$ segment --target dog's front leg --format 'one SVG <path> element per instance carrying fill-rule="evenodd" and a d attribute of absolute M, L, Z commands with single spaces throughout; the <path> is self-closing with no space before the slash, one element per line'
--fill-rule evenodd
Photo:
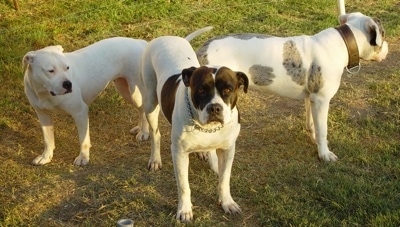
<path fill-rule="evenodd" d="M 55 149 L 54 132 L 54 128 L 53 119 L 51 115 L 44 111 L 37 109 L 35 109 L 40 122 L 44 138 L 45 147 L 43 153 L 35 158 L 32 162 L 35 165 L 43 165 L 50 162 L 53 156 L 53 150 Z"/>
<path fill-rule="evenodd" d="M 334 153 L 330 151 L 328 147 L 327 134 L 328 129 L 327 128 L 327 124 L 329 107 L 329 103 L 330 99 L 322 98 L 315 95 L 310 96 L 312 114 L 314 122 L 316 135 L 316 141 L 318 148 L 318 153 L 320 158 L 325 161 L 336 161 L 337 157 Z"/>
<path fill-rule="evenodd" d="M 91 146 L 90 141 L 89 128 L 88 107 L 87 105 L 83 104 L 79 111 L 70 114 L 72 115 L 77 126 L 80 144 L 80 154 L 75 158 L 74 163 L 76 165 L 80 166 L 87 165 L 89 162 L 89 150 Z"/>
<path fill-rule="evenodd" d="M 177 148 L 174 142 L 171 146 L 171 150 L 173 162 L 176 181 L 177 185 L 179 202 L 176 217 L 177 220 L 186 221 L 192 221 L 193 217 L 191 198 L 191 193 L 189 185 L 188 175 L 189 163 L 189 154 L 182 150 Z"/>
<path fill-rule="evenodd" d="M 235 143 L 230 148 L 226 149 L 217 149 L 219 175 L 218 193 L 219 191 L 219 201 L 222 207 L 226 213 L 233 214 L 241 213 L 241 209 L 237 203 L 233 199 L 230 192 L 230 178 L 233 161 L 234 157 L 235 149 Z"/>

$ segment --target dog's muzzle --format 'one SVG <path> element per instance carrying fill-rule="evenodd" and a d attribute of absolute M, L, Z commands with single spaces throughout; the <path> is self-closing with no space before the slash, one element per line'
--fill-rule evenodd
<path fill-rule="evenodd" d="M 223 114 L 223 107 L 219 104 L 211 104 L 207 106 L 207 112 L 209 116 L 208 119 L 208 123 L 217 122 L 221 123 L 222 124 L 224 123 Z"/>
<path fill-rule="evenodd" d="M 63 89 L 64 87 L 65 91 L 63 94 L 67 94 L 72 92 L 72 85 L 71 81 L 67 80 L 65 80 L 64 82 L 63 80 L 62 87 Z M 54 91 L 50 91 L 50 93 L 52 96 L 56 96 L 57 95 Z"/>
<path fill-rule="evenodd" d="M 73 92 L 72 91 L 72 85 L 71 81 L 67 80 L 65 80 L 62 85 L 63 88 L 67 90 L 66 91 L 65 94 Z"/>

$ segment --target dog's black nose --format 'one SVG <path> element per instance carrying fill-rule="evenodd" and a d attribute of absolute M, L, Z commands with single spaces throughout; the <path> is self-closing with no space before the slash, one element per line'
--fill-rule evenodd
<path fill-rule="evenodd" d="M 207 108 L 207 110 L 208 114 L 212 115 L 216 115 L 217 116 L 222 114 L 223 108 L 220 104 L 210 104 Z"/>
<path fill-rule="evenodd" d="M 71 91 L 72 89 L 72 83 L 68 80 L 67 80 L 63 82 L 62 87 L 66 89 L 67 91 Z"/>

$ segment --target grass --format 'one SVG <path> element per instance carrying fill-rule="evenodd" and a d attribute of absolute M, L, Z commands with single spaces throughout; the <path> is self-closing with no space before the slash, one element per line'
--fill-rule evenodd
<path fill-rule="evenodd" d="M 337 12 L 336 1 L 300 1 L 288 0 L 250 1 L 246 0 L 230 1 L 217 0 L 197 1 L 125 1 L 121 0 L 99 1 L 52 1 L 34 0 L 19 2 L 20 10 L 15 12 L 11 1 L 0 1 L 0 151 L 0 226 L 113 226 L 119 218 L 132 218 L 137 226 L 182 226 L 174 218 L 177 207 L 177 193 L 169 149 L 169 125 L 161 118 L 163 170 L 149 173 L 146 168 L 150 150 L 150 142 L 137 143 L 129 131 L 138 118 L 136 112 L 122 101 L 111 86 L 90 107 L 91 138 L 92 144 L 90 165 L 76 168 L 72 163 L 79 150 L 77 131 L 70 115 L 55 115 L 56 148 L 52 162 L 44 166 L 34 166 L 30 163 L 43 149 L 42 135 L 36 115 L 23 92 L 23 71 L 20 60 L 26 52 L 54 44 L 61 44 L 66 51 L 72 51 L 111 36 L 126 36 L 149 40 L 162 35 L 184 36 L 201 27 L 213 25 L 214 30 L 195 39 L 192 44 L 196 48 L 209 37 L 232 32 L 254 32 L 285 36 L 315 33 L 323 29 L 337 25 Z M 358 11 L 382 19 L 388 36 L 390 53 L 385 61 L 380 63 L 362 62 L 361 72 L 351 78 L 344 76 L 340 90 L 332 100 L 329 117 L 329 146 L 341 159 L 335 163 L 325 163 L 318 160 L 316 146 L 307 138 L 303 103 L 254 91 L 241 95 L 239 102 L 242 118 L 242 128 L 238 141 L 231 181 L 232 196 L 243 208 L 243 215 L 233 216 L 224 214 L 217 202 L 217 178 L 206 164 L 191 156 L 189 176 L 195 219 L 190 226 L 400 226 L 400 129 L 400 63 L 400 27 L 399 4 L 396 0 L 367 1 L 347 1 L 346 8 L 347 12 Z"/>

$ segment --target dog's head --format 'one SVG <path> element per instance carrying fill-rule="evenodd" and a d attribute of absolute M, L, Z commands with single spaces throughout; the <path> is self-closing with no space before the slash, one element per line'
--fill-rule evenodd
<path fill-rule="evenodd" d="M 247 92 L 249 81 L 246 75 L 241 72 L 235 72 L 226 67 L 213 68 L 213 67 L 202 66 L 198 68 L 194 67 L 182 70 L 182 79 L 185 86 L 189 87 L 191 101 L 196 112 L 194 117 L 198 120 L 200 124 L 213 126 L 218 125 L 222 125 L 232 121 L 231 111 L 236 107 L 236 103 L 238 98 L 238 93 L 240 86 L 244 85 L 244 92 Z"/>
<path fill-rule="evenodd" d="M 361 13 L 357 12 L 358 13 L 351 13 L 339 16 L 339 21 L 341 25 L 346 23 L 352 30 L 355 36 L 357 43 L 359 51 L 360 58 L 367 60 L 381 61 L 385 59 L 388 52 L 388 43 L 384 40 L 385 36 L 385 32 L 380 20 L 378 19 L 373 19 L 370 17 L 366 16 Z"/>
<path fill-rule="evenodd" d="M 26 76 L 30 77 L 29 80 L 34 82 L 35 86 L 40 86 L 46 89 L 53 96 L 66 94 L 72 92 L 72 84 L 68 76 L 69 66 L 67 61 L 62 52 L 63 51 L 62 46 L 59 45 L 55 46 L 49 46 L 37 51 L 31 51 L 27 53 L 23 58 L 22 63 L 24 68 L 26 68 Z"/>

